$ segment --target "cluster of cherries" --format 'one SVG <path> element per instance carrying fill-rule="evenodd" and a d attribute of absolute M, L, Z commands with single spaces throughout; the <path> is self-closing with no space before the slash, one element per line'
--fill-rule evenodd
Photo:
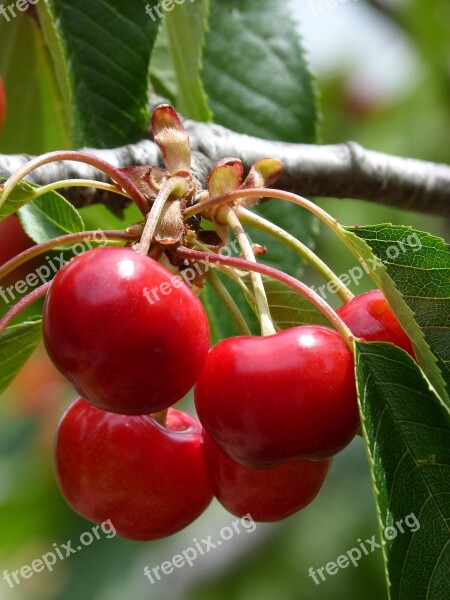
<path fill-rule="evenodd" d="M 54 363 L 81 395 L 64 414 L 59 426 L 55 445 L 57 478 L 64 497 L 79 515 L 98 523 L 111 519 L 120 536 L 136 540 L 152 540 L 175 533 L 196 519 L 215 497 L 232 513 L 238 516 L 250 513 L 255 521 L 274 521 L 285 518 L 309 504 L 318 493 L 326 477 L 333 456 L 350 443 L 360 427 L 352 353 L 338 331 L 322 326 L 297 326 L 266 337 L 238 336 L 223 340 L 210 349 L 208 320 L 202 304 L 186 284 L 173 285 L 173 274 L 158 262 L 127 247 L 106 247 L 89 250 L 66 264 L 56 275 L 45 299 L 43 322 L 44 342 Z M 355 336 L 368 340 L 393 342 L 414 356 L 412 346 L 379 290 L 357 296 L 337 311 Z M 201 422 L 173 407 L 194 385 L 196 409 Z M 162 298 L 151 304 L 142 292 L 146 289 L 170 289 Z"/>

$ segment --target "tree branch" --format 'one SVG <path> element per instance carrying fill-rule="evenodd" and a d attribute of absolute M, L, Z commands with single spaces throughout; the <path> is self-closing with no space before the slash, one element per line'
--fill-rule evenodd
<path fill-rule="evenodd" d="M 233 132 L 221 126 L 184 120 L 184 124 L 189 134 L 193 153 L 192 160 L 193 173 L 202 184 L 206 183 L 207 175 L 214 162 L 224 157 L 239 157 L 247 169 L 259 158 L 271 156 L 280 160 L 284 165 L 284 171 L 277 185 L 283 189 L 294 190 L 301 195 L 361 199 L 405 209 L 445 216 L 450 216 L 450 166 L 389 155 L 365 149 L 354 142 L 321 146 L 267 141 Z M 138 143 L 111 150 L 83 149 L 119 167 L 135 165 L 158 165 L 161 161 L 158 149 L 152 140 L 145 139 Z M 64 162 L 45 165 L 30 175 L 30 180 L 42 185 L 66 178 L 84 178 L 104 181 L 106 177 L 95 169 L 81 163 Z M 120 210 L 128 202 L 123 197 L 94 189 L 84 189 L 70 188 L 63 193 L 77 207 L 100 202 L 115 210 Z M 32 157 L 28 155 L 0 155 L 0 176 L 7 177 Z"/>

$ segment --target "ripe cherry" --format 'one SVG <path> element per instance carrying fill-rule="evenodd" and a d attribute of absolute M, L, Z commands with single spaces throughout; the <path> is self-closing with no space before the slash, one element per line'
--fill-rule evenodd
<path fill-rule="evenodd" d="M 46 298 L 43 315 L 43 331 L 45 345 L 53 362 L 80 394 L 99 408 L 121 414 L 147 414 L 162 410 L 180 400 L 194 384 L 206 358 L 209 346 L 209 329 L 206 314 L 200 301 L 183 282 L 154 260 L 140 255 L 130 248 L 105 247 L 90 250 L 78 256 L 68 263 L 57 273 Z"/>
<path fill-rule="evenodd" d="M 5 219 L 0 222 L 0 265 L 2 265 L 10 260 L 20 253 L 33 245 L 32 241 L 25 232 L 18 218 L 14 215 L 10 215 Z M 28 274 L 30 270 L 21 268 L 22 273 Z M 2 186 L 0 184 L 0 192 Z"/>
<path fill-rule="evenodd" d="M 414 351 L 410 340 L 402 328 L 399 323 L 380 290 L 375 289 L 354 297 L 353 299 L 343 305 L 336 311 L 355 336 L 367 341 L 390 342 L 409 353 L 415 359 Z"/>
<path fill-rule="evenodd" d="M 210 503 L 212 495 L 203 460 L 201 426 L 194 418 L 177 410 L 169 409 L 165 427 L 149 416 L 130 416 L 113 414 L 98 409 L 79 397 L 69 408 L 61 420 L 56 437 L 55 456 L 57 478 L 62 494 L 74 510 L 87 519 L 99 523 L 110 519 L 121 537 L 136 540 L 153 540 L 170 535 L 184 528 L 198 517 Z"/>
<path fill-rule="evenodd" d="M 332 456 L 344 448 L 358 431 L 359 423 L 353 356 L 342 337 L 334 330 L 320 326 L 299 326 L 265 337 L 244 336 L 225 339 L 211 349 L 195 388 L 195 401 L 201 423 L 214 440 L 230 457 L 244 465 L 254 468 L 264 468 L 273 466 L 284 461 L 298 458 L 318 460 Z"/>
<path fill-rule="evenodd" d="M 318 494 L 329 470 L 331 459 L 319 461 L 296 460 L 288 461 L 269 469 L 254 469 L 246 467 L 236 462 L 217 446 L 210 436 L 205 431 L 203 449 L 206 467 L 214 495 L 228 511 L 240 517 L 249 513 L 255 521 L 277 521 L 285 518 L 307 506 Z"/>

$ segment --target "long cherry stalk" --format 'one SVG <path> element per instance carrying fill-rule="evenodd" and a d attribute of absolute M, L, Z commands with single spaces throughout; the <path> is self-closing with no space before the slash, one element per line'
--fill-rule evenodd
<path fill-rule="evenodd" d="M 276 331 L 271 316 L 268 302 L 261 275 L 251 270 L 250 274 L 260 321 L 262 335 L 273 335 Z M 229 206 L 228 210 L 223 210 L 223 214 L 235 237 L 240 246 L 242 253 L 246 260 L 256 264 L 256 259 L 251 245 L 247 237 L 246 233 L 233 209 Z"/>
<path fill-rule="evenodd" d="M 338 221 L 317 205 L 311 201 L 296 194 L 281 190 L 269 188 L 250 188 L 246 189 L 240 189 L 217 196 L 206 199 L 184 210 L 184 218 L 187 219 L 194 215 L 202 212 L 207 209 L 219 207 L 228 203 L 246 198 L 253 199 L 255 204 L 263 197 L 285 200 L 300 206 L 306 209 L 320 219 L 331 229 L 339 235 L 338 230 L 339 225 Z M 252 204 L 247 202 L 243 204 L 246 206 Z"/>
<path fill-rule="evenodd" d="M 188 192 L 188 185 L 186 179 L 182 177 L 171 177 L 163 184 L 155 199 L 147 219 L 143 233 L 138 248 L 138 252 L 145 256 L 148 254 L 157 226 L 159 222 L 165 206 L 171 195 L 174 195 L 177 199 L 182 197 Z"/>
<path fill-rule="evenodd" d="M 177 255 L 183 258 L 193 260 L 205 260 L 209 255 L 209 260 L 210 264 L 222 264 L 249 271 L 253 271 L 272 278 L 281 282 L 290 287 L 305 297 L 319 309 L 342 336 L 349 347 L 353 352 L 353 342 L 355 338 L 346 325 L 333 309 L 317 294 L 305 284 L 291 276 L 269 266 L 234 257 L 227 257 L 213 253 L 209 254 L 201 251 L 192 250 L 181 246 L 176 251 Z"/>
<path fill-rule="evenodd" d="M 236 271 L 236 270 L 232 268 L 225 265 L 220 265 L 216 268 L 233 281 L 238 284 L 244 294 L 256 305 L 256 301 L 253 292 L 249 288 Z M 204 244 L 198 240 L 192 240 L 192 244 L 194 249 L 204 250 L 202 251 L 209 253 L 211 252 L 210 248 L 205 244 Z"/>
<path fill-rule="evenodd" d="M 20 313 L 37 300 L 42 297 L 46 294 L 52 282 L 53 281 L 49 281 L 34 290 L 26 296 L 17 302 L 0 320 L 0 337 L 4 332 L 8 326 Z"/>
<path fill-rule="evenodd" d="M 62 180 L 55 182 L 36 188 L 35 193 L 31 194 L 28 200 L 33 201 L 45 194 L 62 188 L 77 187 L 83 187 L 92 188 L 122 195 L 128 197 L 126 192 L 114 185 L 103 182 L 89 180 L 87 179 L 69 179 L 65 180 Z"/>
<path fill-rule="evenodd" d="M 293 250 L 305 260 L 328 282 L 334 286 L 339 297 L 344 303 L 350 301 L 354 296 L 334 272 L 308 247 L 288 232 L 260 216 L 242 207 L 237 207 L 236 212 L 242 224 L 248 225 L 268 234 L 277 239 Z"/>
<path fill-rule="evenodd" d="M 250 188 L 246 189 L 240 189 L 201 201 L 184 210 L 184 218 L 187 219 L 194 215 L 204 211 L 238 201 L 241 206 L 250 206 L 259 202 L 262 197 L 285 200 L 306 209 L 320 219 L 330 230 L 334 232 L 358 261 L 362 261 L 361 257 L 358 252 L 347 237 L 346 233 L 337 220 L 316 204 L 303 197 L 293 193 L 281 190 L 269 188 Z M 248 201 L 244 202 L 247 197 Z"/>
<path fill-rule="evenodd" d="M 32 247 L 22 252 L 7 262 L 0 266 L 0 280 L 17 268 L 29 260 L 47 251 L 60 246 L 70 245 L 77 242 L 93 240 L 98 241 L 99 234 L 103 240 L 114 241 L 134 241 L 139 239 L 141 231 L 139 227 L 133 228 L 133 226 L 126 230 L 84 231 L 65 235 L 54 238 Z"/>
<path fill-rule="evenodd" d="M 98 169 L 107 175 L 125 191 L 136 204 L 139 209 L 144 215 L 149 212 L 149 208 L 147 200 L 137 187 L 118 169 L 106 161 L 87 153 L 76 151 L 56 151 L 47 153 L 33 159 L 18 169 L 5 183 L 0 198 L 0 207 L 4 204 L 16 185 L 34 170 L 46 164 L 57 161 L 69 161 L 82 162 Z"/>
<path fill-rule="evenodd" d="M 227 309 L 240 334 L 243 335 L 251 335 L 251 332 L 239 308 L 231 295 L 214 270 L 208 270 L 207 279 L 212 288 Z"/>

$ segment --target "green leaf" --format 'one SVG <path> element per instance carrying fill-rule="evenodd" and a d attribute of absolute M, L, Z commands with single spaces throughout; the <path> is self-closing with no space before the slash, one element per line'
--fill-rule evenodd
<path fill-rule="evenodd" d="M 176 108 L 185 116 L 200 121 L 212 121 L 212 114 L 208 106 L 207 100 L 200 76 L 202 65 L 202 55 L 208 12 L 209 0 L 196 0 L 194 5 L 189 1 L 179 4 L 173 4 L 171 10 L 165 13 L 165 23 L 168 45 L 177 82 Z"/>
<path fill-rule="evenodd" d="M 18 214 L 23 227 L 26 233 L 38 244 L 60 236 L 85 230 L 84 224 L 80 214 L 68 201 L 56 192 L 48 192 L 36 200 L 31 202 L 19 209 Z"/>
<path fill-rule="evenodd" d="M 41 335 L 41 319 L 36 320 L 32 320 L 7 328 L 4 333 L 0 336 L 0 393 L 4 393 L 3 392 L 28 359 L 40 341 Z"/>
<path fill-rule="evenodd" d="M 0 133 L 0 153 L 20 153 L 39 154 L 53 150 L 70 147 L 70 138 L 66 120 L 64 116 L 60 95 L 39 28 L 35 20 L 26 14 L 20 13 L 9 22 L 0 15 L 0 38 L 1 42 L 0 65 L 0 72 L 4 80 L 7 96 L 7 116 L 4 128 Z"/>
<path fill-rule="evenodd" d="M 267 139 L 276 139 L 288 142 L 314 143 L 316 139 L 318 118 L 314 85 L 291 13 L 283 0 L 248 0 L 244 2 L 237 0 L 211 0 L 211 14 L 204 55 L 204 67 L 202 78 L 215 121 L 236 131 Z"/>
<path fill-rule="evenodd" d="M 228 337 L 240 335 L 228 311 L 220 299 L 207 282 L 200 294 L 200 299 L 204 305 L 209 318 L 212 345 Z M 252 333 L 258 336 L 260 329 L 259 324 L 255 313 L 237 283 L 224 276 L 218 272 L 217 274 L 237 304 Z"/>
<path fill-rule="evenodd" d="M 449 542 L 450 538 L 450 416 L 432 392 L 414 361 L 403 351 L 390 344 L 374 343 L 356 343 L 356 368 L 360 406 L 383 541 L 383 549 L 391 600 L 445 600 L 448 596 L 448 575 L 450 564 Z"/>
<path fill-rule="evenodd" d="M 448 392 L 450 385 L 450 247 L 441 239 L 430 234 L 414 230 L 409 227 L 385 224 L 342 230 L 349 247 L 360 256 L 369 270 L 372 278 L 383 292 L 396 315 L 400 323 L 412 340 L 418 361 L 436 391 L 443 401 L 448 401 Z"/>
<path fill-rule="evenodd" d="M 263 280 L 270 308 L 271 315 L 275 324 L 281 329 L 285 329 L 304 324 L 314 324 L 332 327 L 328 319 L 308 299 L 301 295 L 285 284 L 267 277 L 263 275 Z"/>
<path fill-rule="evenodd" d="M 276 327 L 282 330 L 305 324 L 315 324 L 330 327 L 334 327 L 318 308 L 306 298 L 285 284 L 271 278 L 263 275 L 262 278 L 268 301 L 272 318 Z M 250 287 L 251 283 L 250 275 L 243 277 L 244 282 Z M 250 306 L 256 311 L 252 301 L 248 298 Z"/>
<path fill-rule="evenodd" d="M 82 217 L 74 207 L 58 193 L 54 191 L 47 192 L 34 201 L 29 199 L 34 197 L 40 186 L 22 181 L 13 189 L 6 202 L 0 208 L 0 221 L 17 211 L 22 224 L 26 232 L 37 244 L 59 236 L 85 230 Z M 0 178 L 0 183 L 6 182 L 6 178 Z"/>
<path fill-rule="evenodd" d="M 167 34 L 166 27 L 161 26 L 153 48 L 151 59 L 150 72 L 152 86 L 155 92 L 167 100 L 173 106 L 177 109 L 177 78 L 175 73 L 171 55 L 168 46 Z"/>
<path fill-rule="evenodd" d="M 87 0 L 50 0 L 36 4 L 40 20 L 59 80 L 71 123 L 74 146 L 116 147 L 139 140 L 148 127 L 148 116 L 147 103 L 150 54 L 156 37 L 158 26 L 146 13 L 146 5 L 152 7 L 157 4 L 156 0 L 135 0 L 125 3 L 120 0 L 104 0 L 98 3 Z"/>
<path fill-rule="evenodd" d="M 21 181 L 16 185 L 11 193 L 8 197 L 7 201 L 0 206 L 0 221 L 5 219 L 10 215 L 17 211 L 31 200 L 34 196 L 37 186 L 33 186 L 33 185 L 24 181 Z M 0 176 L 0 184 L 4 183 L 6 179 Z M 0 199 L 1 197 L 1 189 L 0 191 Z"/>
<path fill-rule="evenodd" d="M 31 185 L 25 182 L 20 182 L 14 189 L 9 196 L 6 202 L 0 206 L 0 221 L 6 219 L 10 215 L 14 213 L 22 206 L 29 202 L 29 198 L 34 194 L 34 190 Z M 4 178 L 0 178 L 0 183 L 3 183 L 7 180 Z M 0 199 L 1 197 L 1 190 L 0 192 Z"/>

